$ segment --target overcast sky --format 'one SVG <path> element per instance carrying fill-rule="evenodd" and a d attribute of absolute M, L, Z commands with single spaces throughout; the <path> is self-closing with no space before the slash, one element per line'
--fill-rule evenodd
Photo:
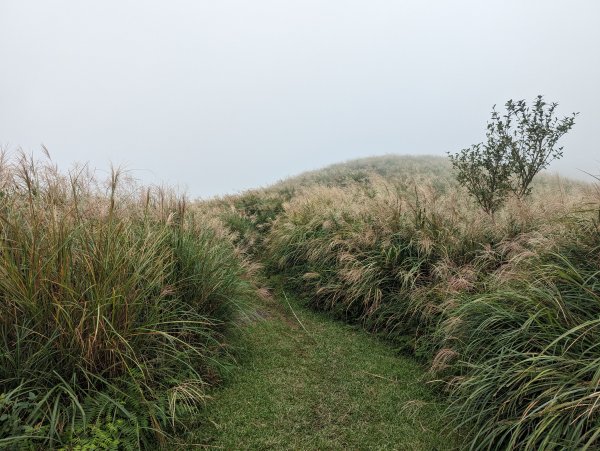
<path fill-rule="evenodd" d="M 287 176 L 350 158 L 389 153 L 443 155 L 482 140 L 491 105 L 544 93 L 547 100 L 560 102 L 560 113 L 581 112 L 573 129 L 564 139 L 565 157 L 552 168 L 573 176 L 581 169 L 600 173 L 600 0 L 427 1 L 421 0 L 336 0 L 56 1 L 0 0 L 0 144 L 38 153 L 43 142 L 59 165 L 66 169 L 74 162 L 88 162 L 103 171 L 112 163 L 125 166 L 144 182 L 177 184 L 193 197 L 227 193 L 267 184 Z"/>

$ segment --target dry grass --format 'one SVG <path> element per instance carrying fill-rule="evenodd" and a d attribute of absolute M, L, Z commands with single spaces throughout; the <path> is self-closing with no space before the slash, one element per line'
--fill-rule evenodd
<path fill-rule="evenodd" d="M 186 200 L 165 189 L 140 188 L 116 169 L 106 182 L 97 180 L 85 167 L 75 169 L 63 176 L 50 161 L 37 162 L 22 154 L 12 160 L 3 154 L 0 164 L 0 447 L 55 447 L 65 444 L 72 446 L 156 446 L 166 441 L 168 435 L 184 425 L 183 420 L 203 405 L 206 389 L 217 369 L 216 357 L 222 350 L 222 334 L 236 304 L 254 295 L 254 289 L 224 226 L 198 211 L 189 211 Z"/>
<path fill-rule="evenodd" d="M 347 320 L 356 321 L 395 340 L 403 349 L 428 361 L 435 379 L 443 382 L 452 400 L 457 427 L 473 431 L 473 449 L 570 449 L 599 446 L 600 414 L 594 401 L 599 393 L 594 367 L 600 358 L 596 325 L 600 291 L 599 226 L 600 198 L 596 187 L 545 174 L 536 179 L 533 195 L 525 200 L 512 199 L 493 218 L 478 209 L 462 189 L 447 179 L 435 180 L 428 174 L 417 174 L 390 177 L 374 174 L 362 180 L 299 186 L 271 227 L 265 242 L 272 264 L 288 275 L 288 283 L 306 295 L 307 302 Z"/>

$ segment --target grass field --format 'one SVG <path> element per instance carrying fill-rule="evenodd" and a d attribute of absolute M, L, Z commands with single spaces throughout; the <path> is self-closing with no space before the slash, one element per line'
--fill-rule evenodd
<path fill-rule="evenodd" d="M 348 162 L 281 181 L 271 187 L 195 203 L 162 189 L 140 187 L 115 170 L 107 181 L 98 181 L 83 167 L 62 174 L 52 163 L 21 156 L 0 159 L 0 449 L 186 449 L 195 447 L 233 449 L 411 449 L 535 450 L 596 449 L 600 446 L 600 195 L 598 186 L 543 173 L 535 181 L 532 195 L 524 199 L 512 198 L 493 217 L 480 210 L 454 180 L 448 162 L 442 158 L 388 156 Z"/>
<path fill-rule="evenodd" d="M 444 159 L 387 156 L 342 164 L 285 181 L 266 189 L 223 200 L 229 207 L 222 218 L 238 235 L 238 243 L 262 261 L 271 273 L 283 276 L 286 288 L 301 295 L 308 306 L 387 338 L 400 353 L 411 355 L 424 365 L 440 393 L 444 393 L 450 405 L 444 416 L 464 437 L 463 447 L 478 449 L 522 449 L 531 450 L 594 449 L 599 445 L 600 425 L 598 362 L 598 326 L 600 275 L 600 192 L 596 186 L 545 174 L 536 178 L 531 196 L 525 199 L 512 198 L 493 217 L 480 210 L 453 179 Z"/>

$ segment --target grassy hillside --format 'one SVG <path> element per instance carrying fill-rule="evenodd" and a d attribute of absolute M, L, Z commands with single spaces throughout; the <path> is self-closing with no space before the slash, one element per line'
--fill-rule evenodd
<path fill-rule="evenodd" d="M 389 156 L 352 161 L 297 176 L 263 189 L 192 204 L 168 191 L 137 186 L 115 171 L 107 181 L 98 181 L 83 167 L 62 175 L 52 164 L 20 156 L 14 159 L 0 158 L 0 449 L 152 449 L 178 446 L 269 447 L 391 449 L 510 449 L 535 450 L 598 449 L 600 443 L 600 191 L 597 186 L 541 174 L 535 181 L 532 195 L 522 200 L 513 197 L 493 218 L 480 210 L 455 181 L 445 158 Z M 234 344 L 239 361 L 222 390 L 213 390 L 232 358 L 228 349 Z M 263 320 L 243 325 L 246 304 Z M 292 300 L 268 294 L 273 286 L 282 287 Z M 244 330 L 231 337 L 231 326 Z"/>
<path fill-rule="evenodd" d="M 417 176 L 424 176 L 441 184 L 454 183 L 450 170 L 450 164 L 448 158 L 435 156 L 403 156 L 390 154 L 382 156 L 363 158 L 330 165 L 324 168 L 304 173 L 281 181 L 271 186 L 269 190 L 278 190 L 287 188 L 296 189 L 317 184 L 329 186 L 345 186 L 353 182 L 367 181 L 372 175 L 377 175 L 389 180 L 398 180 L 410 178 Z"/>
<path fill-rule="evenodd" d="M 431 379 L 452 403 L 447 418 L 468 435 L 467 441 L 473 449 L 592 449 L 600 445 L 599 375 L 600 309 L 600 195 L 596 187 L 550 175 L 538 175 L 532 195 L 524 200 L 513 199 L 493 218 L 482 212 L 453 180 L 445 159 L 388 156 L 345 163 L 283 181 L 270 188 L 221 200 L 224 221 L 236 232 L 238 242 L 250 254 L 259 257 L 270 272 L 286 275 L 287 286 L 303 297 L 308 305 L 387 337 L 401 352 L 413 355 L 429 367 Z"/>

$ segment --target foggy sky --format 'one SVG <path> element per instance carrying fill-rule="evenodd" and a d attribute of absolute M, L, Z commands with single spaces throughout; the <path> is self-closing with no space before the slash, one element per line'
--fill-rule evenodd
<path fill-rule="evenodd" d="M 57 1 L 0 0 L 0 145 L 38 153 L 42 142 L 63 170 L 78 160 L 106 171 L 110 162 L 127 167 L 142 182 L 178 185 L 194 197 L 234 192 L 267 184 L 293 174 L 351 158 L 387 153 L 443 155 L 482 140 L 492 104 L 544 94 L 548 101 L 559 101 L 559 113 L 581 112 L 572 131 L 563 139 L 565 158 L 551 167 L 569 176 L 600 171 L 600 149 L 597 143 L 600 119 L 600 2 L 596 0 L 552 1 L 548 0 L 474 1 L 339 0 Z"/>

